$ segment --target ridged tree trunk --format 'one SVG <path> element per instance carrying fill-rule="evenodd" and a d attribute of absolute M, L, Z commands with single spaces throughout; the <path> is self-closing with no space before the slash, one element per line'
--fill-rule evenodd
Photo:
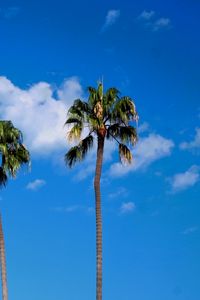
<path fill-rule="evenodd" d="M 100 135 L 99 134 L 98 139 L 97 155 L 96 166 L 94 184 L 95 195 L 96 213 L 96 300 L 102 300 L 102 224 L 101 205 L 101 201 L 100 184 L 102 165 L 103 160 L 104 140 L 104 136 Z"/>
<path fill-rule="evenodd" d="M 2 300 L 8 300 L 7 280 L 6 271 L 6 266 L 5 251 L 5 247 L 3 231 L 2 224 L 1 215 L 0 217 L 0 255 L 1 271 L 2 289 Z"/>

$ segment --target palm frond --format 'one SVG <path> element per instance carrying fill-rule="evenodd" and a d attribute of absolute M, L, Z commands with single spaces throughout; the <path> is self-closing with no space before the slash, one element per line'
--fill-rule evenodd
<path fill-rule="evenodd" d="M 129 163 L 129 165 L 132 161 L 132 155 L 130 149 L 125 145 L 120 143 L 119 146 L 119 151 L 120 159 L 122 163 Z"/>
<path fill-rule="evenodd" d="M 11 121 L 0 121 L 0 144 L 1 166 L 1 176 L 3 184 L 4 184 L 4 179 L 8 178 L 8 175 L 12 176 L 10 177 L 15 177 L 17 172 L 22 165 L 25 164 L 29 163 L 30 159 L 30 155 L 27 149 L 26 148 L 22 143 L 23 137 L 22 139 L 22 134 L 20 130 L 14 127 Z"/>
<path fill-rule="evenodd" d="M 112 120 L 120 122 L 124 122 L 124 123 L 128 124 L 128 122 L 135 119 L 137 115 L 136 109 L 134 103 L 130 97 L 122 97 L 116 103 L 113 109 L 111 119 L 112 117 Z"/>
<path fill-rule="evenodd" d="M 98 85 L 97 92 L 98 100 L 102 101 L 103 97 L 103 84 L 100 82 Z"/>
<path fill-rule="evenodd" d="M 28 164 L 30 161 L 30 154 L 26 147 L 22 144 L 20 144 L 16 151 L 15 155 L 19 161 L 21 165 L 24 164 Z"/>
<path fill-rule="evenodd" d="M 18 159 L 14 154 L 9 154 L 11 155 L 6 156 L 5 163 L 3 165 L 3 169 L 8 172 L 11 177 L 15 177 L 17 172 L 21 165 L 19 160 Z"/>
<path fill-rule="evenodd" d="M 115 123 L 115 124 L 108 126 L 107 131 L 107 136 L 106 134 L 107 139 L 114 138 L 115 138 L 123 142 L 124 143 L 128 143 L 132 145 L 136 145 L 134 144 L 136 143 L 138 138 L 137 137 L 137 133 L 136 129 L 132 126 L 128 126 L 120 125 L 119 123 Z"/>
<path fill-rule="evenodd" d="M 134 146 L 136 143 L 138 139 L 137 134 L 137 133 L 136 129 L 132 126 L 120 126 L 119 129 L 119 136 L 120 140 L 124 143 L 128 143 Z"/>
<path fill-rule="evenodd" d="M 88 136 L 81 141 L 80 142 L 77 146 L 72 147 L 65 155 L 65 160 L 66 166 L 67 164 L 70 168 L 77 162 L 79 162 L 83 160 L 88 152 L 91 148 L 93 145 L 93 137 L 90 133 Z"/>
<path fill-rule="evenodd" d="M 98 99 L 97 95 L 97 91 L 96 89 L 92 87 L 88 87 L 89 95 L 88 102 L 90 106 L 90 107 L 94 107 L 94 106 L 96 103 Z"/>
<path fill-rule="evenodd" d="M 93 136 L 90 134 L 80 142 L 79 145 L 81 148 L 82 154 L 82 158 L 84 159 L 89 150 L 92 148 L 93 144 Z"/>
<path fill-rule="evenodd" d="M 1 141 L 0 146 L 0 153 L 6 155 L 8 150 L 7 144 L 5 142 L 4 145 Z"/>
<path fill-rule="evenodd" d="M 73 117 L 70 117 L 66 120 L 65 125 L 75 123 L 79 124 L 83 122 L 80 120 L 80 118 L 72 116 Z"/>
<path fill-rule="evenodd" d="M 83 124 L 81 122 L 80 124 L 76 124 L 72 127 L 68 133 L 67 138 L 69 141 L 78 140 L 80 139 L 83 128 Z"/>
<path fill-rule="evenodd" d="M 22 142 L 22 134 L 20 130 L 14 127 L 11 121 L 0 121 L 0 143 L 14 143 L 16 140 Z"/>
<path fill-rule="evenodd" d="M 111 89 L 108 89 L 103 97 L 103 102 L 104 116 L 104 120 L 110 119 L 109 118 L 110 115 L 114 104 L 119 98 L 118 96 L 119 92 L 118 90 L 114 88 L 109 88 Z"/>
<path fill-rule="evenodd" d="M 77 117 L 77 116 L 83 120 L 85 115 L 86 113 L 86 115 L 90 113 L 90 108 L 87 102 L 85 102 L 79 99 L 77 99 L 73 102 L 75 103 L 70 107 L 68 111 L 68 115 L 75 117 Z"/>
<path fill-rule="evenodd" d="M 75 146 L 71 148 L 65 155 L 65 161 L 66 165 L 67 165 L 71 168 L 76 162 L 80 162 L 82 159 L 82 152 L 81 154 L 80 148 L 79 146 Z"/>
<path fill-rule="evenodd" d="M 5 188 L 8 178 L 6 173 L 2 167 L 0 167 L 0 187 L 4 186 Z"/>

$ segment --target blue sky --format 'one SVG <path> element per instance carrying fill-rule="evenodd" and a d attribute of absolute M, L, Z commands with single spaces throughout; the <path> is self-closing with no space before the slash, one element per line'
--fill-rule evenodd
<path fill-rule="evenodd" d="M 200 23 L 199 14 L 200 4 L 199 0 L 167 1 L 113 1 L 34 1 L 0 1 L 0 105 L 1 119 L 11 119 L 15 125 L 23 131 L 25 143 L 31 151 L 32 161 L 31 171 L 23 169 L 16 180 L 10 180 L 7 188 L 1 190 L 0 206 L 2 211 L 7 253 L 9 299 L 24 300 L 51 300 L 78 299 L 91 300 L 95 298 L 95 230 L 94 199 L 92 183 L 95 154 L 95 148 L 85 162 L 72 170 L 65 169 L 62 157 L 69 147 L 65 139 L 66 130 L 63 126 L 68 108 L 76 97 L 87 98 L 86 87 L 94 86 L 103 75 L 105 87 L 115 86 L 125 95 L 131 96 L 135 101 L 140 118 L 138 128 L 140 139 L 133 153 L 135 159 L 132 167 L 122 168 L 119 164 L 115 145 L 109 142 L 106 147 L 102 180 L 104 267 L 104 279 L 103 286 L 104 300 L 136 300 L 198 300 L 200 296 L 199 282 L 200 270 L 200 211 L 199 192 L 200 166 L 199 162 L 200 148 L 200 96 L 199 81 Z"/>

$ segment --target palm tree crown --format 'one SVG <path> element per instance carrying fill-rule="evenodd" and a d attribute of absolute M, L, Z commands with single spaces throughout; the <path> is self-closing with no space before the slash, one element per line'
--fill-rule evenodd
<path fill-rule="evenodd" d="M 0 185 L 5 185 L 7 181 L 9 176 L 14 177 L 15 177 L 17 172 L 21 166 L 21 165 L 29 163 L 30 159 L 30 156 L 28 151 L 24 145 L 23 144 L 22 134 L 20 130 L 14 127 L 11 121 L 0 121 L 0 153 L 1 157 L 0 172 Z"/>
<path fill-rule="evenodd" d="M 94 136 L 110 139 L 114 139 L 118 143 L 121 162 L 126 163 L 131 163 L 132 159 L 132 155 L 129 147 L 135 145 L 137 138 L 136 128 L 132 124 L 133 121 L 137 121 L 138 117 L 133 100 L 129 97 L 119 97 L 119 91 L 115 88 L 108 89 L 104 95 L 103 90 L 103 86 L 100 82 L 97 89 L 90 87 L 88 88 L 89 94 L 88 102 L 85 102 L 79 99 L 75 100 L 73 104 L 68 111 L 68 117 L 65 124 L 73 125 L 68 133 L 68 140 L 71 141 L 75 140 L 79 141 L 78 145 L 71 148 L 65 155 L 65 162 L 71 168 L 75 163 L 84 159 L 89 149 L 93 146 Z M 85 127 L 89 129 L 88 135 L 82 139 L 81 138 L 83 130 Z"/>

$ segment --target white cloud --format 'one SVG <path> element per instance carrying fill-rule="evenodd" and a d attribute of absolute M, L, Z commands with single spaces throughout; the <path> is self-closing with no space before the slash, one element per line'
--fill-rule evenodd
<path fill-rule="evenodd" d="M 172 192 L 178 192 L 184 190 L 193 186 L 199 181 L 200 177 L 200 170 L 199 166 L 193 165 L 193 166 L 189 168 L 186 172 L 176 174 L 171 178 L 169 179 L 170 185 L 171 183 Z"/>
<path fill-rule="evenodd" d="M 123 202 L 120 208 L 120 213 L 123 214 L 131 213 L 131 212 L 135 211 L 136 206 L 135 205 L 133 202 Z"/>
<path fill-rule="evenodd" d="M 167 29 L 171 28 L 171 20 L 168 18 L 164 17 L 156 18 L 156 14 L 154 10 L 148 11 L 144 10 L 137 18 L 137 20 L 142 22 L 145 26 L 153 31 L 158 31 L 162 29 Z"/>
<path fill-rule="evenodd" d="M 153 19 L 151 18 L 155 16 L 155 12 L 153 10 L 149 11 L 144 10 L 138 17 L 140 19 L 148 20 Z"/>
<path fill-rule="evenodd" d="M 116 10 L 112 9 L 114 10 L 109 10 L 107 13 L 106 17 L 105 22 L 102 28 L 102 31 L 104 31 L 109 27 L 115 23 L 116 23 L 116 22 L 120 15 L 120 10 Z"/>
<path fill-rule="evenodd" d="M 200 148 L 200 128 L 196 128 L 196 136 L 195 134 L 194 140 L 193 140 L 190 142 L 182 142 L 180 145 L 180 149 L 183 150 L 187 150 Z"/>
<path fill-rule="evenodd" d="M 114 163 L 111 167 L 109 172 L 111 176 L 115 177 L 119 177 L 125 175 L 130 172 L 133 172 L 140 169 L 144 168 L 148 166 L 155 161 L 163 157 L 168 156 L 171 154 L 172 149 L 174 145 L 173 141 L 165 138 L 157 134 L 149 134 L 149 136 L 140 139 L 138 143 L 134 149 L 133 150 L 133 158 L 134 160 L 132 164 L 125 166 L 120 163 Z"/>
<path fill-rule="evenodd" d="M 197 231 L 198 229 L 198 227 L 196 226 L 192 227 L 190 227 L 185 229 L 182 233 L 184 235 L 192 234 L 193 233 Z"/>
<path fill-rule="evenodd" d="M 82 88 L 77 77 L 73 77 L 66 79 L 61 87 L 54 90 L 49 83 L 43 82 L 37 83 L 26 89 L 22 89 L 16 86 L 9 80 L 5 77 L 0 77 L 0 103 L 1 107 L 0 114 L 1 119 L 12 120 L 15 126 L 19 128 L 23 132 L 24 138 L 24 142 L 32 153 L 33 154 L 47 155 L 52 153 L 56 150 L 63 149 L 66 147 L 66 128 L 63 127 L 66 119 L 66 113 L 74 99 L 81 97 L 83 93 Z M 57 98 L 55 98 L 54 94 L 57 94 Z"/>
<path fill-rule="evenodd" d="M 30 190 L 34 190 L 35 191 L 39 189 L 45 185 L 46 183 L 46 181 L 42 179 L 37 179 L 27 184 L 26 188 Z"/>

